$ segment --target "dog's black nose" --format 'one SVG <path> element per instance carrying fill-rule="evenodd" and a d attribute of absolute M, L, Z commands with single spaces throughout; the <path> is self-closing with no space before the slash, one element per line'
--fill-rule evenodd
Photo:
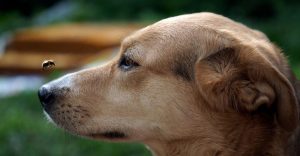
<path fill-rule="evenodd" d="M 47 87 L 43 86 L 39 89 L 38 94 L 39 98 L 42 105 L 45 110 L 48 110 L 53 103 L 55 99 L 55 97 L 53 91 L 51 91 L 51 89 Z"/>

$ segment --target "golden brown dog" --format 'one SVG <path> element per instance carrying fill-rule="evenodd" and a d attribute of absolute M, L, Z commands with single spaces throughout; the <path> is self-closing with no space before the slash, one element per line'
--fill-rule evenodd
<path fill-rule="evenodd" d="M 163 156 L 243 156 L 247 155 L 252 156 L 267 155 L 278 156 L 285 155 L 294 156 L 299 155 L 299 125 L 299 113 L 298 106 L 300 87 L 288 65 L 286 59 L 277 47 L 272 44 L 264 34 L 222 16 L 211 13 L 197 13 L 165 19 L 142 29 L 129 36 L 122 42 L 119 56 L 104 66 L 88 69 L 67 75 L 43 86 L 39 91 L 41 102 L 47 115 L 58 126 L 72 133 L 94 139 L 105 139 L 117 141 L 139 141 L 149 146 L 154 155 Z"/>

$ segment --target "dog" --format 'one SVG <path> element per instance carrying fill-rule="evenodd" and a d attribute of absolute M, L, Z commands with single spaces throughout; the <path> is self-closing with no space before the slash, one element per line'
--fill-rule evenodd
<path fill-rule="evenodd" d="M 116 141 L 138 141 L 149 147 L 154 156 L 259 156 L 296 156 L 300 155 L 299 116 L 300 83 L 295 77 L 280 49 L 269 41 L 263 33 L 227 18 L 213 13 L 203 12 L 167 18 L 135 32 L 122 41 L 119 56 L 102 66 L 86 69 L 66 75 L 44 85 L 39 89 L 38 94 L 45 113 L 51 121 L 60 127 L 73 134 L 93 139 Z"/>

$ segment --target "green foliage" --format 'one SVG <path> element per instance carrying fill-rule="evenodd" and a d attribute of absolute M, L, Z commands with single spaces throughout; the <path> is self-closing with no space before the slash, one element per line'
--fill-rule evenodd
<path fill-rule="evenodd" d="M 275 19 L 279 15 L 286 11 L 293 6 L 299 6 L 299 2 L 295 1 L 271 0 L 253 0 L 249 1 L 239 0 L 170 0 L 159 1 L 155 0 L 142 0 L 144 1 L 136 0 L 88 0 L 90 1 L 82 0 L 74 0 L 75 3 L 79 4 L 76 15 L 81 17 L 79 19 L 84 21 L 89 20 L 95 21 L 108 20 L 132 20 L 136 21 L 147 20 L 157 20 L 159 19 L 177 15 L 182 14 L 197 12 L 208 11 L 217 13 L 225 15 L 233 18 L 236 17 L 249 19 L 254 20 L 266 20 Z"/>
<path fill-rule="evenodd" d="M 101 142 L 89 140 L 68 134 L 60 129 L 56 128 L 52 124 L 48 123 L 42 112 L 42 109 L 38 101 L 36 93 L 26 92 L 9 98 L 0 99 L 0 112 L 1 116 L 0 133 L 0 148 L 1 146 L 0 155 L 3 156 L 41 156 L 39 155 L 48 156 L 64 156 L 68 155 L 73 156 L 85 156 L 83 155 L 92 156 L 118 156 L 122 155 L 131 156 L 150 156 L 150 153 L 143 145 L 134 143 L 115 143 Z"/>
<path fill-rule="evenodd" d="M 29 22 L 19 14 L 17 12 L 13 12 L 10 14 L 4 14 L 1 16 L 0 14 L 0 35 L 2 31 L 3 32 L 4 32 L 16 29 L 22 25 L 22 26 L 26 26 L 29 25 Z"/>

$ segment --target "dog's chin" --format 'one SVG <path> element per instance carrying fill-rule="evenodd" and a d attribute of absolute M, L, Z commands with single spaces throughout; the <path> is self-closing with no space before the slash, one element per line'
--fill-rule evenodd
<path fill-rule="evenodd" d="M 45 117 L 46 115 L 47 120 L 56 126 L 74 135 L 75 135 L 88 138 L 90 139 L 101 140 L 121 141 L 127 140 L 128 138 L 128 136 L 123 132 L 119 130 L 107 130 L 97 133 L 81 132 L 77 132 L 78 128 L 72 127 L 74 128 L 68 127 L 65 126 L 65 125 L 58 123 L 57 123 L 52 119 L 51 115 L 50 115 L 45 111 L 44 110 Z"/>

